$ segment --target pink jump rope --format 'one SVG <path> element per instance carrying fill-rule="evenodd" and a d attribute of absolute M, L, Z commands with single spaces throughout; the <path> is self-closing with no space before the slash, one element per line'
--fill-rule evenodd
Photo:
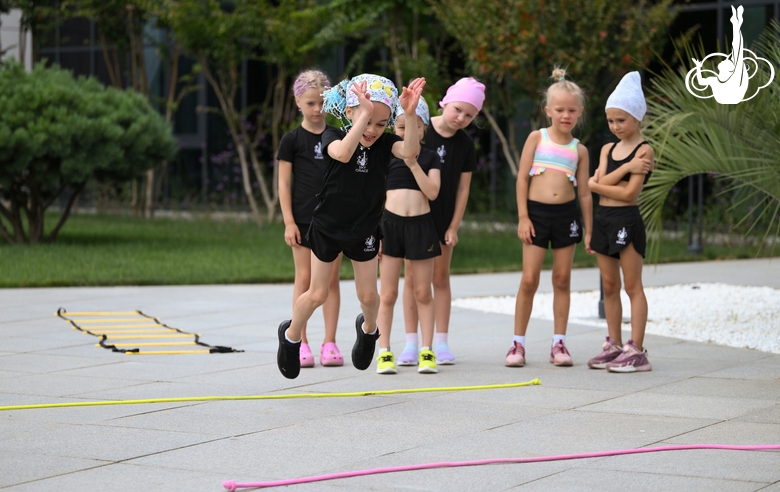
<path fill-rule="evenodd" d="M 710 449 L 744 451 L 755 451 L 780 450 L 780 445 L 730 445 L 708 444 L 694 444 L 692 445 L 680 445 L 607 451 L 599 452 L 525 458 L 504 458 L 454 462 L 443 462 L 362 470 L 275 481 L 238 483 L 232 480 L 223 482 L 223 487 L 231 492 L 241 488 L 265 488 L 299 484 L 354 477 L 378 474 L 439 468 L 475 466 L 498 464 L 512 464 L 569 460 L 668 451 L 675 451 L 699 449 Z"/>

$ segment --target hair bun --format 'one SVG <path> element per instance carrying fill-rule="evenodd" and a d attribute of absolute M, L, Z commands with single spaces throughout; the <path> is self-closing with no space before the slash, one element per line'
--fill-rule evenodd
<path fill-rule="evenodd" d="M 556 81 L 560 81 L 560 80 L 565 78 L 566 72 L 566 70 L 558 67 L 556 67 L 552 72 L 552 76 L 550 77 Z"/>

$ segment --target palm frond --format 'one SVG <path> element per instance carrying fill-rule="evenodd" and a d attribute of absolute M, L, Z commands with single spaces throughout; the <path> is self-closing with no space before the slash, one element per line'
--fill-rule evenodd
<path fill-rule="evenodd" d="M 740 222 L 752 221 L 748 233 L 759 224 L 767 224 L 765 238 L 776 221 L 780 205 L 780 94 L 776 80 L 758 93 L 754 98 L 736 105 L 723 105 L 712 99 L 699 99 L 690 94 L 685 85 L 686 68 L 675 69 L 667 66 L 663 73 L 655 80 L 648 99 L 647 126 L 645 136 L 656 152 L 656 169 L 640 197 L 640 207 L 652 237 L 651 256 L 657 259 L 660 244 L 663 206 L 673 187 L 684 178 L 697 174 L 712 173 L 727 183 L 727 189 L 741 202 L 757 202 L 764 205 L 744 217 Z M 780 69 L 780 25 L 773 23 L 762 35 L 758 48 L 760 54 L 776 67 Z M 703 48 L 684 41 L 677 51 L 684 67 L 690 65 L 690 58 L 703 59 Z M 770 71 L 763 63 L 756 76 L 751 81 L 751 88 L 766 84 Z M 732 203 L 731 209 L 736 211 L 736 206 Z"/>

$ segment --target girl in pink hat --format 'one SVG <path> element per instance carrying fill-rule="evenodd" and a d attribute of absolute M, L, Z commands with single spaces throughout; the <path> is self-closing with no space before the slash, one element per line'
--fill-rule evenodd
<path fill-rule="evenodd" d="M 461 78 L 457 83 L 450 87 L 440 105 L 443 109 L 441 115 L 431 118 L 431 125 L 426 134 L 423 146 L 434 151 L 438 155 L 441 167 L 441 183 L 438 197 L 429 203 L 443 253 L 434 260 L 433 282 L 436 332 L 434 340 L 434 349 L 437 363 L 443 365 L 454 364 L 455 358 L 449 348 L 447 340 L 451 307 L 450 266 L 454 247 L 458 241 L 458 230 L 464 214 L 468 198 L 472 173 L 476 168 L 476 158 L 473 140 L 463 131 L 481 111 L 485 97 L 485 85 L 472 78 Z M 398 365 L 414 365 L 418 363 L 418 337 L 417 332 L 418 316 L 414 293 L 414 280 L 408 260 L 405 266 L 405 278 L 403 298 L 407 343 L 398 360 Z"/>

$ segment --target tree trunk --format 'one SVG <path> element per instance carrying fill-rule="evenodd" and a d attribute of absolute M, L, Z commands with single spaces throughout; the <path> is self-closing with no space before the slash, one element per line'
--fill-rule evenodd
<path fill-rule="evenodd" d="M 487 107 L 484 107 L 482 111 L 488 120 L 493 130 L 497 135 L 501 143 L 504 156 L 508 163 L 514 177 L 517 177 L 520 155 L 515 145 L 510 143 L 503 131 Z M 514 132 L 511 131 L 510 137 L 514 140 Z M 513 130 L 511 126 L 509 130 Z"/>
<path fill-rule="evenodd" d="M 77 185 L 71 194 L 65 207 L 61 212 L 60 219 L 55 227 L 45 239 L 46 244 L 54 241 L 65 222 L 69 216 L 78 196 L 86 185 L 86 181 Z"/>
<path fill-rule="evenodd" d="M 202 55 L 198 57 L 204 74 L 207 80 L 212 87 L 218 100 L 238 154 L 242 175 L 243 186 L 255 221 L 259 228 L 263 228 L 263 219 L 260 213 L 253 193 L 246 153 L 247 149 L 246 145 L 252 142 L 246 137 L 246 132 L 240 120 L 239 114 L 235 107 L 235 83 L 226 80 L 224 87 L 214 76 L 206 58 Z M 267 188 L 260 183 L 263 191 L 267 192 Z M 237 74 L 231 72 L 231 77 L 235 78 Z"/>

